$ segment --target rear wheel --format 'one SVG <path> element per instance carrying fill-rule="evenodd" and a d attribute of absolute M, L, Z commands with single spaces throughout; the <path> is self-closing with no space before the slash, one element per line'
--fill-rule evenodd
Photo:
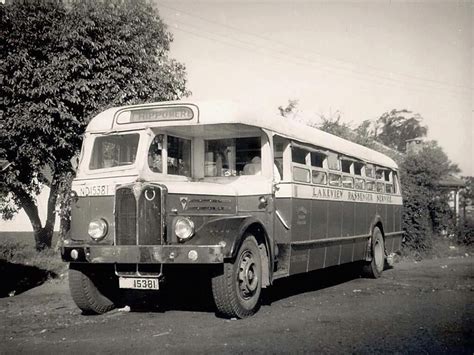
<path fill-rule="evenodd" d="M 254 314 L 258 309 L 262 283 L 262 268 L 259 248 L 256 240 L 253 235 L 247 234 L 238 252 L 237 256 L 234 261 L 223 264 L 223 271 L 212 279 L 212 288 L 214 299 L 218 312 L 224 316 L 229 317 L 245 318 Z"/>
<path fill-rule="evenodd" d="M 371 278 L 379 278 L 384 270 L 385 262 L 385 250 L 383 236 L 381 230 L 377 227 L 375 227 L 372 234 L 371 243 L 371 261 L 364 265 L 363 270 L 364 275 Z"/>
<path fill-rule="evenodd" d="M 117 281 L 112 272 L 107 272 L 104 270 L 99 270 L 88 265 L 77 264 L 71 263 L 69 267 L 69 286 L 72 297 L 76 305 L 82 310 L 84 314 L 102 314 L 115 308 L 114 296 L 116 296 L 118 288 Z"/>

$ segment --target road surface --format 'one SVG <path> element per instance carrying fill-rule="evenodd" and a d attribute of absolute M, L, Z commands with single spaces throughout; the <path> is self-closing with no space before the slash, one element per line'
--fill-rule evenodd
<path fill-rule="evenodd" d="M 265 291 L 261 309 L 255 316 L 242 320 L 229 320 L 216 317 L 206 285 L 197 278 L 185 288 L 174 289 L 163 295 L 158 308 L 134 306 L 131 312 L 114 311 L 101 316 L 83 316 L 71 300 L 65 279 L 54 280 L 16 296 L 0 298 L 0 353 L 52 353 L 56 352 L 129 354 L 134 353 L 246 353 L 250 351 L 262 353 L 318 352 L 327 353 L 383 353 L 387 352 L 436 353 L 474 353 L 474 326 L 474 270 L 473 257 L 457 257 L 396 264 L 394 269 L 385 271 L 381 279 L 374 280 L 359 278 L 345 268 L 320 271 L 279 281 L 270 289 Z"/>

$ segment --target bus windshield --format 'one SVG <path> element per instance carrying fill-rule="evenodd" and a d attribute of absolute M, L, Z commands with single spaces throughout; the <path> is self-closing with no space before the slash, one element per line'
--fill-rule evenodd
<path fill-rule="evenodd" d="M 260 175 L 261 171 L 261 137 L 250 137 L 248 138 L 233 138 L 205 140 L 205 164 L 204 171 L 206 177 L 229 177 L 243 175 Z"/>
<path fill-rule="evenodd" d="M 134 133 L 132 134 L 124 134 L 104 136 L 95 138 L 92 154 L 89 166 L 90 170 L 100 169 L 121 166 L 131 165 L 135 162 L 139 139 L 139 133 Z"/>

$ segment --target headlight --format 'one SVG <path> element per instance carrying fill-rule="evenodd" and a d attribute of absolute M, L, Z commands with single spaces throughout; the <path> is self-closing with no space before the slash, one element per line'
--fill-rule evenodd
<path fill-rule="evenodd" d="M 88 231 L 88 233 L 92 239 L 97 240 L 99 240 L 106 236 L 108 230 L 108 226 L 107 222 L 103 219 L 99 218 L 101 219 L 96 219 L 92 220 L 89 224 Z"/>
<path fill-rule="evenodd" d="M 181 240 L 186 240 L 192 237 L 194 233 L 194 224 L 189 218 L 181 217 L 176 220 L 174 228 L 175 233 L 177 237 Z"/>

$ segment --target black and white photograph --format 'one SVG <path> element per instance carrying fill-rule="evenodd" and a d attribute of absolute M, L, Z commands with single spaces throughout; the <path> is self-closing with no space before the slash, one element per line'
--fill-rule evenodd
<path fill-rule="evenodd" d="M 474 354 L 474 1 L 463 0 L 0 0 L 0 354 L 195 354 L 321 354 Z"/>

